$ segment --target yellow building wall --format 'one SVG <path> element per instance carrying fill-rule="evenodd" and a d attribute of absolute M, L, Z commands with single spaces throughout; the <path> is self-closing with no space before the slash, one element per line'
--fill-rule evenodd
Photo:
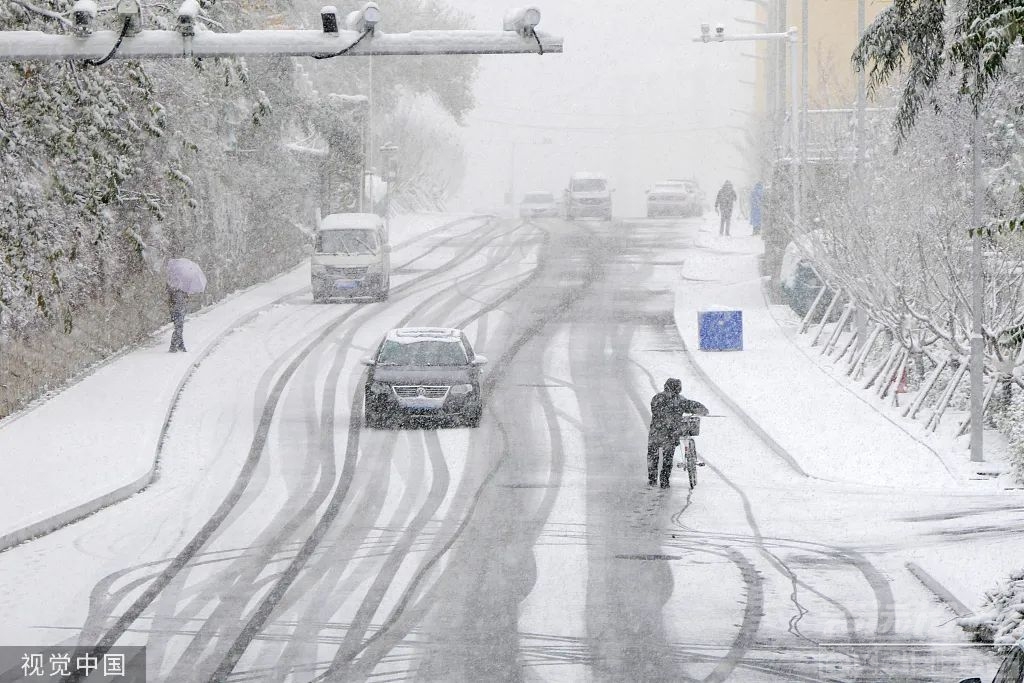
<path fill-rule="evenodd" d="M 858 41 L 858 0 L 807 0 L 808 12 L 808 92 L 809 108 L 847 108 L 855 105 L 857 77 L 849 59 Z M 770 102 L 766 89 L 766 80 L 771 67 L 768 44 L 761 40 L 755 45 L 759 58 L 756 71 L 755 111 L 766 114 Z M 786 27 L 795 26 L 803 32 L 803 0 L 788 0 Z M 891 0 L 865 0 L 865 26 L 870 25 L 880 12 L 891 4 Z M 758 5 L 756 20 L 765 23 L 769 21 L 769 11 L 762 5 Z M 787 65 L 785 89 L 786 99 L 781 105 L 788 108 L 790 78 Z M 801 54 L 797 64 L 798 74 L 802 67 L 802 43 Z M 774 27 L 765 27 L 764 31 L 775 31 Z M 790 47 L 786 43 L 787 61 Z"/>
<path fill-rule="evenodd" d="M 857 76 L 849 59 L 859 39 L 858 30 L 858 0 L 787 0 L 788 25 L 798 27 L 808 40 L 808 105 L 809 109 L 853 107 L 856 101 Z M 864 25 L 869 25 L 879 13 L 891 4 L 891 0 L 864 0 L 866 21 Z M 803 5 L 807 3 L 808 25 L 803 27 Z"/>

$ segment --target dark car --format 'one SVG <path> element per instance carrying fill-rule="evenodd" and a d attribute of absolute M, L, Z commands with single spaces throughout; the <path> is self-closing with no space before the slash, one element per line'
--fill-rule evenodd
<path fill-rule="evenodd" d="M 995 675 L 991 683 L 1024 683 L 1024 650 L 1020 641 L 1012 646 Z M 961 679 L 960 683 L 982 683 L 982 679 L 978 677 Z"/>
<path fill-rule="evenodd" d="M 367 427 L 381 427 L 416 419 L 450 420 L 472 427 L 478 427 L 482 415 L 481 368 L 487 361 L 485 357 L 477 355 L 463 332 L 453 328 L 407 327 L 389 331 L 374 354 L 363 361 L 369 367 L 364 392 L 364 419 Z"/>

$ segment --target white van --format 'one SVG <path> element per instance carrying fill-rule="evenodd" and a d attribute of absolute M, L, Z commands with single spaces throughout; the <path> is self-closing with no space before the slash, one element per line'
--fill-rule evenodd
<path fill-rule="evenodd" d="M 578 172 L 571 175 L 569 186 L 566 190 L 565 207 L 567 219 L 572 220 L 579 217 L 597 217 L 606 220 L 612 220 L 612 205 L 611 190 L 606 176 L 600 173 Z"/>
<path fill-rule="evenodd" d="M 314 302 L 322 302 L 334 297 L 369 297 L 376 301 L 383 301 L 387 299 L 390 287 L 390 248 L 386 225 L 382 217 L 367 213 L 349 213 L 345 214 L 329 214 L 322 219 L 316 233 L 313 253 L 311 259 L 311 285 Z"/>

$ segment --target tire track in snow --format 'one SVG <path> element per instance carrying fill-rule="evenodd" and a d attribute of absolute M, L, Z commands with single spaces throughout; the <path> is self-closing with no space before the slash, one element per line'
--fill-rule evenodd
<path fill-rule="evenodd" d="M 475 278 L 479 278 L 488 275 L 495 265 L 500 264 L 507 260 L 511 255 L 521 247 L 521 240 L 502 248 L 503 253 L 495 254 L 488 265 L 480 269 L 480 272 L 468 277 Z M 426 302 L 416 307 L 399 321 L 399 326 L 408 324 L 412 318 L 421 315 L 424 307 L 429 307 L 431 302 Z M 448 303 L 448 307 L 453 308 L 458 306 L 462 301 L 453 295 L 452 300 Z M 457 285 L 467 278 L 459 278 L 455 284 L 444 289 L 446 291 Z M 341 345 L 346 346 L 350 341 L 351 333 L 346 338 L 342 340 Z M 506 235 L 514 231 L 509 231 Z"/>
<path fill-rule="evenodd" d="M 264 597 L 216 669 L 211 680 L 220 680 L 228 676 L 235 667 L 251 641 L 262 631 L 271 615 L 306 563 L 339 513 L 352 480 L 362 423 L 362 392 L 357 388 L 351 407 L 348 442 L 343 469 L 330 502 L 298 554 L 282 575 L 269 594 Z M 514 233 L 529 224 L 521 223 L 512 229 L 497 236 L 499 238 Z M 399 326 L 416 315 L 417 308 L 403 318 Z M 455 283 L 443 289 L 455 288 Z"/>
<path fill-rule="evenodd" d="M 713 472 L 740 496 L 747 521 L 753 533 L 752 538 L 732 534 L 729 539 L 751 541 L 768 560 L 770 565 L 789 581 L 792 587 L 790 599 L 797 611 L 790 621 L 789 632 L 815 646 L 821 646 L 818 642 L 803 635 L 799 630 L 799 621 L 810 611 L 799 602 L 798 587 L 802 588 L 824 600 L 845 615 L 848 631 L 854 628 L 852 612 L 840 602 L 826 595 L 800 579 L 789 565 L 768 549 L 771 544 L 778 548 L 778 543 L 768 543 L 761 533 L 755 519 L 748 499 L 742 489 L 704 458 Z M 790 542 L 804 546 L 816 546 L 819 552 L 854 566 L 861 572 L 875 596 L 877 608 L 877 620 L 875 632 L 876 637 L 886 637 L 892 634 L 895 621 L 895 601 L 890 587 L 882 574 L 862 555 L 850 549 L 789 539 L 772 539 L 766 540 Z M 840 651 L 845 656 L 861 660 L 865 667 L 869 664 L 855 652 Z M 673 516 L 673 521 L 682 528 L 689 530 L 681 521 L 681 512 Z M 647 377 L 657 391 L 653 375 L 648 372 Z M 866 670 L 865 675 L 878 674 L 876 670 Z M 707 534 L 719 538 L 725 538 L 726 534 Z M 693 365 L 687 356 L 686 363 L 692 370 Z M 704 538 L 705 532 L 692 531 Z M 679 334 L 668 333 L 675 340 Z M 855 638 L 855 630 L 850 638 Z"/>
<path fill-rule="evenodd" d="M 261 457 L 272 419 L 276 411 L 278 401 L 294 372 L 310 353 L 335 330 L 365 307 L 358 306 L 345 312 L 323 327 L 306 347 L 288 363 L 271 392 L 247 458 L 239 474 L 222 503 L 199 531 L 150 585 L 114 623 L 99 640 L 90 654 L 101 658 L 156 598 L 159 594 L 201 549 L 223 522 L 241 497 Z M 485 232 L 435 270 L 424 274 L 392 288 L 393 293 L 414 295 L 416 285 L 446 271 L 491 239 L 493 230 L 487 230 L 491 223 L 484 226 Z M 166 437 L 166 430 L 186 379 L 181 385 L 166 419 L 162 435 Z M 69 681 L 79 681 L 79 672 L 67 677 Z M 157 448 L 162 448 L 163 439 Z"/>
<path fill-rule="evenodd" d="M 410 604 L 425 577 L 457 541 L 471 521 L 482 496 L 510 453 L 508 432 L 498 410 L 492 405 L 493 422 L 502 442 L 498 456 L 473 495 L 462 518 L 450 537 L 420 568 L 414 576 L 394 608 L 375 633 L 364 642 L 362 647 L 364 651 L 387 636 Z M 490 396 L 496 386 L 502 382 L 511 364 L 524 346 L 553 320 L 557 319 L 575 304 L 592 282 L 590 274 L 586 272 L 580 286 L 570 290 L 550 307 L 539 312 L 535 320 L 528 324 L 514 339 L 509 347 L 496 363 L 493 371 L 485 380 L 484 396 Z M 334 680 L 341 666 L 348 666 L 357 654 L 341 662 L 332 663 L 329 669 L 313 680 Z M 539 268 L 547 266 L 542 258 L 538 264 Z"/>

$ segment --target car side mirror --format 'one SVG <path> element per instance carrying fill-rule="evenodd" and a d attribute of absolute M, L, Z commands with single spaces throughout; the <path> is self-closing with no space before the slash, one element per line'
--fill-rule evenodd
<path fill-rule="evenodd" d="M 481 366 L 487 364 L 488 360 L 485 356 L 478 354 L 474 356 L 472 362 L 471 360 L 471 365 L 476 366 Z"/>
<path fill-rule="evenodd" d="M 958 682 L 961 683 L 982 683 L 982 682 L 981 678 L 977 677 L 971 677 L 973 678 L 962 679 Z"/>
<path fill-rule="evenodd" d="M 376 365 L 375 360 L 372 356 L 366 356 L 361 359 L 361 364 L 368 366 L 372 366 Z"/>

